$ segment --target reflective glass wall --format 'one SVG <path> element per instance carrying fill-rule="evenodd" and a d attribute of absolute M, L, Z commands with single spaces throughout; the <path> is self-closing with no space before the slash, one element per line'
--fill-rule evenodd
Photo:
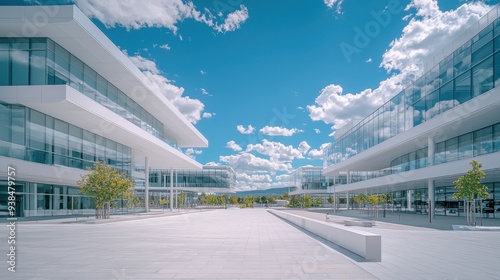
<path fill-rule="evenodd" d="M 301 167 L 293 172 L 289 175 L 289 179 L 290 185 L 297 188 L 297 190 L 327 190 L 328 186 L 333 186 L 333 177 L 328 177 L 323 175 L 322 168 L 309 168 Z"/>
<path fill-rule="evenodd" d="M 70 215 L 95 215 L 95 206 L 92 198 L 87 196 L 83 196 L 78 192 L 78 188 L 69 186 L 59 185 L 45 184 L 17 181 L 15 187 L 16 210 L 15 217 L 22 217 L 45 216 Z M 0 180 L 0 217 L 8 217 L 8 210 L 7 206 L 9 195 L 7 191 L 8 182 Z"/>
<path fill-rule="evenodd" d="M 368 149 L 402 132 L 406 131 L 447 111 L 500 85 L 500 19 L 496 19 L 493 23 L 489 25 L 442 61 L 432 69 L 419 78 L 412 84 L 332 143 L 325 150 L 325 166 L 336 164 Z"/>
<path fill-rule="evenodd" d="M 4 156 L 34 162 L 52 165 L 59 165 L 82 169 L 92 165 L 96 162 L 103 162 L 119 171 L 130 175 L 132 166 L 132 152 L 131 148 L 63 121 L 23 106 L 8 104 L 0 102 L 0 150 L 0 156 Z"/>
<path fill-rule="evenodd" d="M 50 39 L 46 38 L 0 38 L 0 86 L 37 85 L 62 85 L 67 84 L 97 102 L 128 120 L 149 133 L 172 145 L 174 145 L 163 137 L 164 128 L 163 124 L 146 110 L 120 90 L 75 56 Z"/>
<path fill-rule="evenodd" d="M 235 174 L 232 169 L 224 168 L 204 168 L 201 170 L 174 170 L 174 178 L 173 176 L 174 187 L 191 188 L 207 188 L 224 189 L 229 190 L 235 188 Z M 159 187 L 170 186 L 170 170 L 150 170 L 149 181 L 151 187 Z"/>

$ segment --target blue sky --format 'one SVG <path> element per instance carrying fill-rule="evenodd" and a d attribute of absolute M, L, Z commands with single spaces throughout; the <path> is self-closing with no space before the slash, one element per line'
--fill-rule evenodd
<path fill-rule="evenodd" d="M 107 36 L 128 55 L 131 59 L 183 113 L 209 141 L 209 148 L 185 150 L 201 164 L 220 164 L 232 166 L 237 173 L 237 186 L 239 190 L 257 189 L 286 186 L 286 174 L 303 165 L 322 166 L 320 147 L 334 139 L 332 133 L 352 119 L 362 118 L 381 105 L 424 71 L 422 64 L 434 51 L 442 48 L 455 36 L 486 13 L 497 1 L 478 2 L 458 0 L 435 1 L 431 0 L 295 0 L 252 1 L 246 0 L 166 0 L 162 1 L 74 0 L 75 4 L 87 14 Z"/>

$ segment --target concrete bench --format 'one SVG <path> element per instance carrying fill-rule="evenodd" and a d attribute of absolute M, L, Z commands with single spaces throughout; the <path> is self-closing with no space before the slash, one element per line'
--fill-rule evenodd
<path fill-rule="evenodd" d="M 272 214 L 300 227 L 319 236 L 344 248 L 362 257 L 367 261 L 377 262 L 381 262 L 381 236 L 377 234 L 367 232 L 354 228 L 349 228 L 341 225 L 329 223 L 322 221 L 300 216 L 283 211 L 273 210 L 267 210 Z"/>
<path fill-rule="evenodd" d="M 375 221 L 367 220 L 344 220 L 344 225 L 347 226 L 356 226 L 371 227 L 375 225 Z"/>

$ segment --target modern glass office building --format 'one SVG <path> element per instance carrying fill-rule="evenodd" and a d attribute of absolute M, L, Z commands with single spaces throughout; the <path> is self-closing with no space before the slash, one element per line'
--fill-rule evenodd
<path fill-rule="evenodd" d="M 421 208 L 433 209 L 429 215 L 463 215 L 463 202 L 452 198 L 454 191 L 453 182 L 470 168 L 469 162 L 474 159 L 483 164 L 486 177 L 482 182 L 489 187 L 490 198 L 482 202 L 486 217 L 500 218 L 500 113 L 500 18 L 500 7 L 496 6 L 493 10 L 458 38 L 450 42 L 450 50 L 445 50 L 428 65 L 426 73 L 371 114 L 351 127 L 335 135 L 335 139 L 324 151 L 324 175 L 335 176 L 335 190 L 348 198 L 357 193 L 374 194 L 391 192 L 393 204 L 399 208 L 408 211 L 416 211 Z"/>
<path fill-rule="evenodd" d="M 226 166 L 203 166 L 202 169 L 195 170 L 193 169 L 182 169 L 174 170 L 171 175 L 170 170 L 151 169 L 149 175 L 149 180 L 150 190 L 153 192 L 157 191 L 162 192 L 169 192 L 170 182 L 173 182 L 173 186 L 175 190 L 196 193 L 214 193 L 218 194 L 235 193 L 235 185 L 236 179 L 234 170 L 230 167 Z M 173 178 L 169 177 L 173 175 Z"/>
<path fill-rule="evenodd" d="M 208 142 L 205 138 L 142 73 L 76 6 L 2 6 L 0 12 L 0 215 L 4 215 L 8 199 L 7 186 L 7 169 L 15 169 L 15 180 L 16 215 L 20 217 L 52 215 L 85 214 L 94 213 L 92 199 L 79 194 L 75 183 L 88 167 L 97 162 L 104 162 L 135 180 L 137 191 L 147 188 L 147 175 L 150 168 L 177 169 L 201 169 L 202 165 L 181 152 L 180 147 L 207 147 Z"/>
<path fill-rule="evenodd" d="M 174 203 L 168 204 L 172 210 L 180 194 L 184 194 L 184 206 L 190 207 L 199 204 L 198 198 L 202 194 L 228 195 L 235 193 L 236 176 L 234 171 L 231 167 L 225 166 L 203 166 L 202 170 L 186 169 L 169 170 L 161 169 L 151 169 L 149 175 L 149 194 L 158 202 L 163 198 Z M 178 203 L 175 207 L 179 206 Z"/>
<path fill-rule="evenodd" d="M 333 185 L 333 177 L 323 176 L 323 167 L 306 166 L 302 166 L 293 171 L 289 176 L 288 179 L 289 184 L 292 189 L 291 190 L 290 195 L 306 195 L 323 196 L 328 197 L 328 187 Z"/>

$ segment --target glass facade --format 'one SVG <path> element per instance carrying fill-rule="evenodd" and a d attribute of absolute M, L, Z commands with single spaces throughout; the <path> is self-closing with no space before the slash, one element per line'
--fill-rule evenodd
<path fill-rule="evenodd" d="M 333 186 L 333 177 L 328 177 L 323 175 L 323 171 L 321 167 L 300 167 L 289 175 L 289 180 L 290 186 L 295 187 L 297 191 L 304 190 L 324 190 L 326 193 L 328 186 Z"/>
<path fill-rule="evenodd" d="M 225 192 L 229 190 L 233 190 L 235 186 L 235 173 L 231 168 L 225 167 L 205 167 L 201 170 L 174 170 L 174 179 L 173 177 L 174 187 L 185 188 L 193 188 L 194 193 L 199 191 L 195 188 L 202 188 L 221 189 L 221 192 Z M 169 188 L 170 184 L 170 170 L 150 170 L 149 177 L 150 187 L 165 187 Z"/>
<path fill-rule="evenodd" d="M 103 162 L 120 171 L 130 175 L 132 170 L 132 152 L 131 148 L 60 120 L 23 106 L 8 104 L 0 102 L 0 144 L 0 156 L 4 156 L 34 162 L 51 165 L 59 165 L 82 169 L 92 165 L 96 162 Z"/>
<path fill-rule="evenodd" d="M 440 164 L 453 161 L 470 158 L 491 153 L 500 151 L 500 123 L 493 125 L 443 141 L 436 144 L 434 158 L 434 165 Z M 401 156 L 395 159 L 391 163 L 391 174 L 427 167 L 427 148 L 424 148 Z"/>
<path fill-rule="evenodd" d="M 74 187 L 59 185 L 45 184 L 17 181 L 15 186 L 16 208 L 16 217 L 50 216 L 65 215 L 95 215 L 95 206 L 91 197 L 83 196 L 78 193 L 78 188 Z M 7 190 L 8 182 L 0 180 L 0 217 L 6 217 L 8 214 L 7 210 L 8 196 Z"/>
<path fill-rule="evenodd" d="M 454 107 L 464 103 L 500 85 L 500 23 L 500 18 L 490 24 L 417 80 L 359 123 L 346 133 L 342 135 L 325 149 L 324 166 L 330 166 L 350 158 L 400 133 L 411 129 Z M 453 141 L 463 141 L 462 150 L 452 149 L 454 154 L 450 154 L 448 158 L 464 156 L 473 149 L 470 136 L 463 136 L 466 138 L 450 140 L 449 145 L 461 145 Z"/>
<path fill-rule="evenodd" d="M 164 125 L 146 110 L 120 90 L 75 56 L 49 38 L 0 38 L 0 86 L 41 85 L 69 85 L 83 94 L 128 120 L 149 133 L 173 146 L 173 144 L 163 137 Z"/>

